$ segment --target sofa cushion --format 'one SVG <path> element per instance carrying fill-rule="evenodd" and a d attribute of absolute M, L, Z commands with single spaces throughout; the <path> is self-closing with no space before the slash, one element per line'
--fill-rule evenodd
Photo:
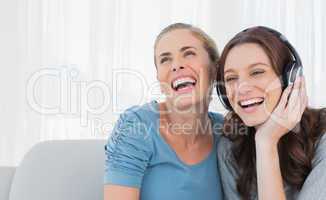
<path fill-rule="evenodd" d="M 26 154 L 21 163 L 17 168 L 14 176 L 10 194 L 10 200 L 84 200 L 92 200 L 103 199 L 103 191 L 104 159 L 104 150 L 105 140 L 66 140 L 62 141 L 48 141 L 37 144 Z"/>

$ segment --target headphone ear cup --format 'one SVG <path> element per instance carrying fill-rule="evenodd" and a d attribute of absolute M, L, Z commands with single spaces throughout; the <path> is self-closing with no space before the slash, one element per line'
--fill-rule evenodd
<path fill-rule="evenodd" d="M 287 64 L 282 75 L 283 83 L 283 89 L 284 89 L 290 84 L 293 77 L 295 77 L 295 72 L 298 70 L 294 70 L 298 67 L 297 66 L 296 62 L 292 61 L 291 62 Z"/>

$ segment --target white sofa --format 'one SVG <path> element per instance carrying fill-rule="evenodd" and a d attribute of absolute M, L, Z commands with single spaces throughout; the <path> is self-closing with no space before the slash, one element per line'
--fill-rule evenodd
<path fill-rule="evenodd" d="M 104 146 L 107 140 L 63 140 L 61 141 L 48 141 L 37 144 L 26 154 L 18 167 L 0 167 L 0 200 L 103 200 L 103 186 L 104 164 L 105 159 L 104 152 Z"/>

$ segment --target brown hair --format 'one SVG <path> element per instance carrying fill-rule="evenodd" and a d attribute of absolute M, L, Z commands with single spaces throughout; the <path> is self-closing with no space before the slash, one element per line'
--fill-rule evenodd
<path fill-rule="evenodd" d="M 306 108 L 299 124 L 300 130 L 295 133 L 291 131 L 280 139 L 278 145 L 281 173 L 284 181 L 299 191 L 312 168 L 312 160 L 315 152 L 315 148 L 321 136 L 326 130 L 326 109 L 318 109 Z M 256 155 L 254 135 L 255 135 L 255 128 L 246 126 L 234 111 L 230 111 L 225 118 L 223 130 L 225 136 L 232 141 L 231 158 L 234 162 L 234 166 L 238 174 L 237 185 L 237 189 L 243 199 L 250 199 L 251 192 L 257 192 L 257 187 L 256 183 L 257 179 L 256 170 Z M 217 76 L 218 83 L 224 83 L 224 67 L 227 56 L 231 49 L 236 46 L 247 43 L 254 43 L 259 45 L 265 52 L 269 58 L 275 73 L 281 77 L 285 66 L 293 60 L 290 52 L 286 45 L 278 38 L 274 34 L 263 28 L 255 27 L 239 33 L 232 38 L 226 45 L 218 62 L 219 66 Z M 225 95 L 225 89 L 222 88 L 222 94 Z"/>
<path fill-rule="evenodd" d="M 154 52 L 156 48 L 159 41 L 165 34 L 174 30 L 183 29 L 188 30 L 197 38 L 202 42 L 204 47 L 208 54 L 210 59 L 214 66 L 215 68 L 219 58 L 219 54 L 217 48 L 217 47 L 213 39 L 209 36 L 201 29 L 192 25 L 184 23 L 175 23 L 168 26 L 161 31 L 156 38 L 154 45 Z M 154 61 L 156 67 L 156 59 L 154 54 Z M 216 69 L 214 69 L 215 71 L 216 73 Z"/>

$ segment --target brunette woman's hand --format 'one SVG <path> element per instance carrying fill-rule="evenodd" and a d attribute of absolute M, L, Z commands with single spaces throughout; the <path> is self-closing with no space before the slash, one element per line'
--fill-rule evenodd
<path fill-rule="evenodd" d="M 303 76 L 298 76 L 295 81 L 294 84 L 290 84 L 283 92 L 279 102 L 267 121 L 265 122 L 257 128 L 255 137 L 256 141 L 261 143 L 268 144 L 277 144 L 280 138 L 291 130 L 295 132 L 301 127 L 297 126 L 301 119 L 304 111 L 307 106 L 308 102 L 308 98 L 306 92 L 305 81 Z"/>

